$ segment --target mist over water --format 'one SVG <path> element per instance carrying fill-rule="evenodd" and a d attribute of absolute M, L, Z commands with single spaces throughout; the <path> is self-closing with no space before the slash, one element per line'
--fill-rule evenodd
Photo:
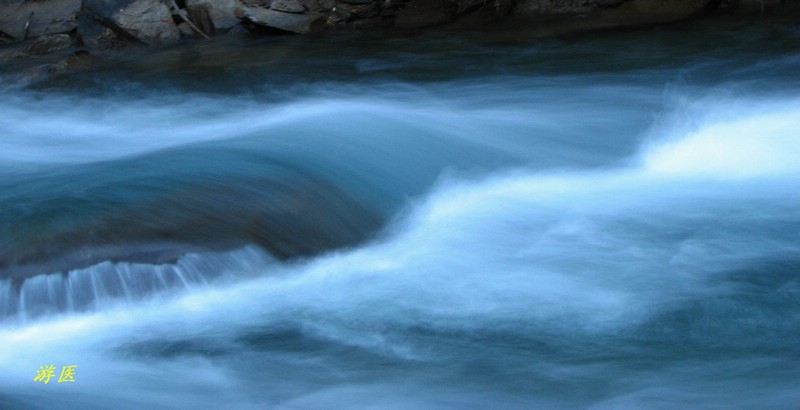
<path fill-rule="evenodd" d="M 152 58 L 40 83 L 4 88 L 0 116 L 0 408 L 7 408 L 436 408 L 793 408 L 800 400 L 800 161 L 800 107 L 797 27 L 758 25 L 741 30 L 688 26 L 553 40 L 513 41 L 499 32 L 480 40 L 467 34 L 434 40 L 422 47 L 417 39 L 327 39 L 298 50 L 291 42 L 268 53 L 229 54 L 223 46 L 208 59 L 191 49 L 168 50 Z M 37 368 L 77 364 L 76 383 L 34 383 Z M 335 46 L 340 55 L 311 58 Z"/>

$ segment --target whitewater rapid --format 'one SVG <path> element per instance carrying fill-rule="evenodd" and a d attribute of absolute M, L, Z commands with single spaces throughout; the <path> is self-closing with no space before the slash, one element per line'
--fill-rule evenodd
<path fill-rule="evenodd" d="M 800 248 L 800 140 L 800 99 L 693 105 L 679 108 L 646 132 L 640 151 L 615 165 L 602 168 L 545 170 L 517 167 L 476 178 L 441 176 L 429 192 L 406 206 L 377 238 L 354 248 L 285 263 L 251 264 L 239 279 L 191 286 L 185 289 L 83 313 L 69 313 L 21 323 L 5 322 L 0 329 L 0 373 L 5 399 L 34 405 L 41 399 L 71 408 L 72 399 L 121 408 L 223 405 L 230 408 L 320 408 L 331 403 L 400 408 L 486 404 L 498 399 L 512 407 L 561 405 L 598 408 L 645 406 L 655 403 L 695 406 L 760 405 L 780 407 L 800 399 L 794 385 L 779 375 L 796 376 L 799 282 L 796 273 Z M 29 379 L 42 363 L 78 364 L 79 384 L 38 386 Z M 569 404 L 546 386 L 557 386 L 570 391 L 586 386 Z M 747 382 L 760 369 L 773 369 L 774 381 Z M 382 361 L 401 369 L 371 377 Z M 457 380 L 468 367 L 487 376 Z M 667 345 L 684 346 L 685 353 L 673 358 Z M 768 351 L 789 354 L 780 361 Z M 368 397 L 359 404 L 348 401 L 356 397 Z M 764 272 L 761 265 L 784 273 Z"/>
<path fill-rule="evenodd" d="M 139 54 L 80 73 L 28 83 L 0 66 L 0 409 L 97 409 L 562 408 L 795 408 L 800 399 L 800 161 L 799 32 L 794 22 L 693 22 L 648 30 L 533 40 L 516 33 L 455 33 L 403 38 L 332 36 L 252 40 L 234 48 L 212 42 Z M 75 382 L 35 382 L 37 368 L 75 366 Z"/>

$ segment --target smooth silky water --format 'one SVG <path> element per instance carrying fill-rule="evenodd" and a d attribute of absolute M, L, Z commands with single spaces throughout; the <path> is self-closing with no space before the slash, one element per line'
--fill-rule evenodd
<path fill-rule="evenodd" d="M 187 45 L 154 53 L 133 54 L 128 62 L 102 63 L 89 71 L 37 81 L 17 66 L 1 71 L 0 127 L 0 409 L 171 408 L 795 408 L 800 400 L 800 29 L 796 23 L 697 23 L 645 30 L 528 40 L 523 33 L 434 33 L 405 37 L 333 35 Z M 77 365 L 74 383 L 34 382 L 39 365 Z"/>

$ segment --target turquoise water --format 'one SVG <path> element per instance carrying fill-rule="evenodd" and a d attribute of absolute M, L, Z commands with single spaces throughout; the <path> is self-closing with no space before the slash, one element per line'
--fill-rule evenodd
<path fill-rule="evenodd" d="M 2 408 L 523 408 L 793 408 L 800 400 L 800 161 L 800 29 L 788 23 L 726 24 L 699 23 L 638 31 L 522 41 L 518 33 L 434 33 L 419 37 L 339 36 L 254 40 L 235 50 L 229 44 L 189 45 L 102 64 L 87 72 L 35 82 L 11 69 L 4 70 L 0 116 L 0 402 Z M 75 383 L 33 382 L 38 367 L 76 365 Z"/>

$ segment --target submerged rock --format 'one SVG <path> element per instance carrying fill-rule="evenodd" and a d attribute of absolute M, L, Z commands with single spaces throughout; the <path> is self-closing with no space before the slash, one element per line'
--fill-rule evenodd
<path fill-rule="evenodd" d="M 51 64 L 46 64 L 37 66 L 29 70 L 24 74 L 24 81 L 30 84 L 46 80 L 55 76 L 72 73 L 88 69 L 97 63 L 100 59 L 85 50 L 78 50 L 70 56 Z"/>
<path fill-rule="evenodd" d="M 397 12 L 397 16 L 395 22 L 397 27 L 403 29 L 412 29 L 440 25 L 448 22 L 454 18 L 458 9 L 457 5 L 447 0 L 412 0 Z"/>
<path fill-rule="evenodd" d="M 5 234 L 0 239 L 0 279 L 15 278 L 22 280 L 32 276 L 84 268 L 106 261 L 121 262 L 161 263 L 165 254 L 180 256 L 180 250 L 226 251 L 254 243 L 281 259 L 309 256 L 334 249 L 355 245 L 370 238 L 384 223 L 381 217 L 352 198 L 343 190 L 325 181 L 289 166 L 275 164 L 267 176 L 211 179 L 176 187 L 169 186 L 154 188 L 152 200 L 119 204 L 112 198 L 105 198 L 92 213 L 87 213 L 70 200 L 71 189 L 54 197 L 44 196 L 39 204 L 58 203 L 50 214 L 33 214 L 24 209 L 0 202 L 10 211 L 0 215 L 0 226 Z M 153 154 L 130 165 L 117 163 L 113 170 L 131 175 L 148 175 L 140 168 L 148 161 L 163 161 L 163 154 Z M 85 53 L 64 63 L 75 69 L 81 64 L 91 64 L 93 57 Z M 123 192 L 139 192 L 137 182 L 117 187 Z M 175 161 L 181 161 L 181 157 L 199 155 L 196 151 L 189 150 L 171 157 Z M 110 168 L 101 163 L 90 168 L 99 172 Z M 141 252 L 142 244 L 150 247 L 150 252 Z M 60 70 L 54 65 L 42 69 Z M 26 226 L 17 231 L 13 226 Z M 46 229 L 27 229 L 33 226 Z"/>
<path fill-rule="evenodd" d="M 72 38 L 67 34 L 53 34 L 39 37 L 25 49 L 26 54 L 38 55 L 47 54 L 56 51 L 67 49 L 73 46 Z"/>
<path fill-rule="evenodd" d="M 39 56 L 56 53 L 72 48 L 75 44 L 73 38 L 67 34 L 54 34 L 39 37 L 34 40 L 19 42 L 0 51 L 0 63 L 7 63 L 26 60 L 41 61 L 41 59 L 32 58 Z"/>

